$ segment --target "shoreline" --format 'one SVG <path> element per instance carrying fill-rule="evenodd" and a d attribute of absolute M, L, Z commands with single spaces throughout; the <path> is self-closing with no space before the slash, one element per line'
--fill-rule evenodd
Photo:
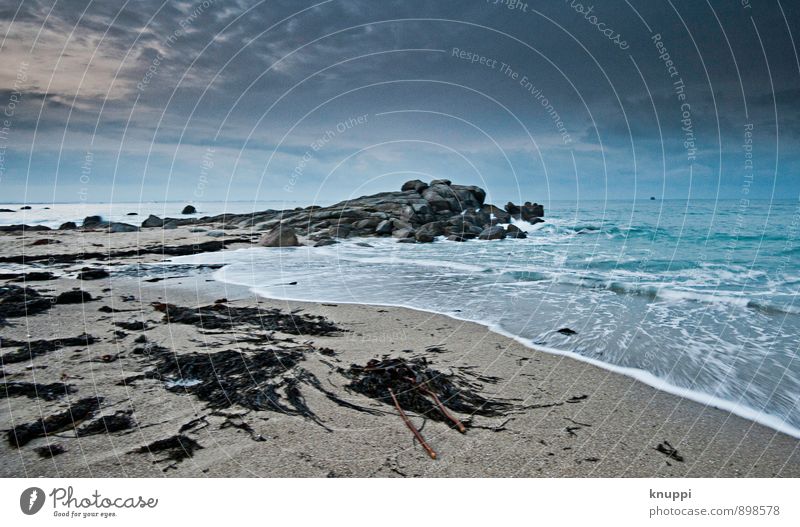
<path fill-rule="evenodd" d="M 800 430 L 786 423 L 775 416 L 733 403 L 709 394 L 675 385 L 657 377 L 646 370 L 624 367 L 590 358 L 571 351 L 535 344 L 529 339 L 512 333 L 503 329 L 499 325 L 461 317 L 454 314 L 399 304 L 383 303 L 364 303 L 333 300 L 305 300 L 288 297 L 269 296 L 255 292 L 259 297 L 270 300 L 314 304 L 332 303 L 360 306 L 400 308 L 444 317 L 463 322 L 477 324 L 499 335 L 513 340 L 534 351 L 546 353 L 556 356 L 561 356 L 591 365 L 607 371 L 633 379 L 659 391 L 729 413 L 746 420 L 771 429 L 800 440 Z M 231 282 L 226 282 L 230 284 L 245 287 Z"/>
<path fill-rule="evenodd" d="M 35 437 L 19 448 L 9 445 L 5 433 L 0 448 L 1 476 L 218 477 L 247 476 L 288 477 L 704 477 L 800 477 L 800 443 L 795 438 L 733 414 L 658 390 L 637 380 L 588 363 L 527 346 L 478 323 L 410 308 L 266 299 L 245 287 L 213 279 L 209 267 L 173 268 L 151 249 L 128 255 L 130 247 L 147 248 L 148 241 L 174 245 L 207 238 L 181 227 L 177 229 L 108 234 L 68 231 L 47 234 L 74 253 L 103 241 L 113 259 L 26 265 L 27 270 L 56 270 L 58 277 L 26 285 L 50 296 L 80 288 L 92 298 L 82 303 L 56 304 L 42 313 L 14 319 L 2 331 L 3 338 L 22 342 L 74 338 L 83 332 L 96 338 L 91 344 L 44 351 L 32 360 L 2 365 L 6 383 L 68 384 L 74 392 L 49 400 L 19 396 L 1 398 L 0 429 L 7 430 L 46 416 L 57 416 L 88 396 L 103 397 L 102 405 L 73 428 L 61 429 L 48 437 Z M 470 427 L 463 435 L 445 424 L 410 412 L 409 416 L 441 457 L 429 460 L 392 407 L 349 390 L 347 368 L 381 357 L 425 358 L 435 371 L 474 373 L 479 392 L 518 405 L 508 416 L 492 417 L 458 414 Z M 189 377 L 186 394 L 174 378 L 150 375 L 159 357 L 212 357 L 222 353 L 256 354 L 271 349 L 303 352 L 297 374 L 314 374 L 324 391 L 303 384 L 296 403 L 311 409 L 313 417 L 244 408 L 237 404 L 215 407 L 191 389 L 195 381 Z M 157 306 L 165 303 L 186 307 L 191 314 L 197 306 L 221 306 L 222 311 L 256 309 L 295 317 L 321 317 L 342 329 L 338 334 L 287 334 L 272 330 L 263 333 L 239 322 L 224 331 L 164 319 Z M 32 235 L 0 237 L 3 253 L 32 255 L 53 253 L 47 246 L 29 246 Z M 79 280 L 74 275 L 83 267 L 112 269 L 111 277 Z M 375 413 L 365 413 L 333 402 L 325 392 Z M 233 241 L 247 238 L 246 229 L 227 233 Z M 115 418 L 132 421 L 117 430 Z M 48 457 L 55 444 L 65 451 Z M 241 240 L 229 249 L 250 247 Z M 3 345 L 2 354 L 15 353 Z"/>
<path fill-rule="evenodd" d="M 591 358 L 572 351 L 536 344 L 530 339 L 513 333 L 504 329 L 497 324 L 463 317 L 456 314 L 402 304 L 388 303 L 342 301 L 335 299 L 317 299 L 311 300 L 285 296 L 270 295 L 257 291 L 258 288 L 235 282 L 222 280 L 216 271 L 212 273 L 214 280 L 239 287 L 245 287 L 261 298 L 278 301 L 286 301 L 315 304 L 330 302 L 341 304 L 399 308 L 423 312 L 450 318 L 456 320 L 480 325 L 499 335 L 512 339 L 530 349 L 579 361 L 641 382 L 657 390 L 726 412 L 800 440 L 800 430 L 776 416 L 700 391 L 678 386 L 656 376 L 646 370 L 621 366 Z M 221 252 L 230 252 L 228 249 Z"/>

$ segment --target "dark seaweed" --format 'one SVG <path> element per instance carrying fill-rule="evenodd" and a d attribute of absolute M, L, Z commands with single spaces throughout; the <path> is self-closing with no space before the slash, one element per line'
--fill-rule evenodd
<path fill-rule="evenodd" d="M 163 454 L 167 457 L 155 460 L 155 462 L 172 461 L 179 462 L 185 459 L 193 457 L 195 451 L 203 448 L 197 441 L 182 434 L 178 434 L 167 438 L 158 440 L 137 449 L 133 452 L 140 453 Z"/>
<path fill-rule="evenodd" d="M 59 382 L 48 384 L 42 384 L 26 382 L 8 382 L 6 383 L 0 383 L 0 398 L 17 397 L 25 396 L 34 399 L 40 399 L 46 401 L 53 401 L 78 391 L 74 386 Z"/>
<path fill-rule="evenodd" d="M 684 457 L 678 453 L 678 449 L 672 446 L 668 441 L 664 440 L 663 443 L 659 443 L 655 449 L 657 451 L 665 455 L 669 458 L 679 462 L 684 462 Z"/>
<path fill-rule="evenodd" d="M 423 390 L 433 392 L 448 409 L 465 414 L 489 417 L 504 416 L 519 408 L 514 402 L 507 400 L 489 399 L 479 394 L 482 387 L 466 373 L 454 373 L 446 374 L 430 368 L 427 361 L 424 357 L 410 359 L 390 358 L 379 360 L 373 359 L 364 366 L 353 365 L 343 373 L 352 380 L 347 387 L 355 392 L 393 406 L 389 390 L 394 392 L 402 409 L 412 411 L 434 420 L 451 423 Z"/>
<path fill-rule="evenodd" d="M 76 431 L 76 436 L 81 437 L 102 434 L 112 433 L 131 429 L 137 424 L 132 417 L 132 411 L 128 410 L 120 410 L 109 416 L 102 416 L 95 420 L 83 426 Z"/>
<path fill-rule="evenodd" d="M 166 389 L 174 392 L 191 394 L 208 403 L 209 407 L 217 409 L 228 408 L 237 404 L 250 410 L 268 410 L 293 415 L 314 416 L 297 393 L 296 381 L 290 375 L 304 355 L 299 351 L 278 349 L 247 353 L 231 350 L 226 350 L 214 353 L 195 353 L 178 355 L 159 347 L 151 347 L 150 356 L 156 358 L 156 369 L 147 375 L 169 381 L 199 381 L 191 386 L 174 385 Z"/>
<path fill-rule="evenodd" d="M 42 296 L 38 291 L 28 287 L 22 287 L 14 285 L 0 286 L 0 318 L 8 318 L 30 316 L 43 312 L 51 308 L 53 304 L 51 297 Z"/>
<path fill-rule="evenodd" d="M 256 307 L 235 307 L 220 303 L 192 308 L 177 306 L 172 304 L 156 303 L 152 305 L 157 311 L 164 312 L 164 323 L 178 323 L 194 325 L 206 330 L 230 330 L 235 329 L 242 325 L 247 325 L 260 328 L 267 331 L 278 331 L 284 333 L 296 335 L 312 335 L 323 336 L 337 333 L 342 330 L 321 316 L 307 315 L 301 315 L 294 313 L 284 313 L 278 309 L 268 309 Z"/>
<path fill-rule="evenodd" d="M 54 414 L 30 423 L 19 425 L 9 431 L 7 437 L 10 445 L 18 448 L 37 438 L 73 429 L 79 424 L 96 413 L 103 399 L 99 397 L 89 397 L 78 401 L 62 412 Z"/>
<path fill-rule="evenodd" d="M 66 347 L 83 346 L 87 346 L 94 343 L 97 339 L 91 335 L 83 334 L 76 337 L 70 337 L 58 339 L 46 340 L 37 340 L 28 342 L 4 339 L 0 339 L 0 347 L 4 348 L 11 347 L 19 347 L 16 351 L 3 354 L 0 358 L 0 363 L 13 363 L 24 362 L 53 351 Z"/>
<path fill-rule="evenodd" d="M 45 446 L 34 448 L 34 452 L 36 452 L 40 457 L 45 458 L 51 458 L 58 455 L 65 453 L 67 450 L 63 445 L 59 444 L 51 444 Z"/>

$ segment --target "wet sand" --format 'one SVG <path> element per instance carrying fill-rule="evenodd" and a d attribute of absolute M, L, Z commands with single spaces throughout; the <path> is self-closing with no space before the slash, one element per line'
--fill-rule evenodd
<path fill-rule="evenodd" d="M 79 287 L 97 299 L 78 304 L 57 305 L 32 316 L 9 318 L 0 331 L 3 356 L 18 349 L 7 341 L 57 340 L 88 334 L 97 339 L 89 345 L 61 347 L 24 361 L 2 364 L 5 383 L 68 384 L 72 391 L 52 400 L 16 395 L 0 398 L 0 477 L 100 477 L 306 477 L 800 477 L 799 440 L 715 408 L 662 392 L 635 380 L 576 360 L 535 350 L 477 324 L 404 308 L 289 302 L 257 298 L 244 288 L 212 281 L 210 269 L 177 269 L 163 279 L 153 267 L 145 267 L 137 277 L 134 264 L 160 262 L 159 245 L 176 246 L 219 240 L 184 228 L 112 234 L 75 231 L 0 235 L 0 250 L 4 257 L 92 253 L 112 254 L 110 258 L 40 261 L 23 270 L 51 270 L 63 278 L 25 283 L 6 278 L 0 284 L 26 285 L 49 297 Z M 376 410 L 375 415 L 336 404 L 320 390 L 302 388 L 303 401 L 319 420 L 272 411 L 250 410 L 234 404 L 216 409 L 194 394 L 165 389 L 165 379 L 142 377 L 153 365 L 135 350 L 151 345 L 178 355 L 264 348 L 265 343 L 247 340 L 257 332 L 245 326 L 226 331 L 205 331 L 192 324 L 166 323 L 153 301 L 188 307 L 212 305 L 223 298 L 227 307 L 256 307 L 324 317 L 342 330 L 332 335 L 292 335 L 275 332 L 269 347 L 306 350 L 301 366 L 320 380 L 324 388 L 349 403 Z M 429 459 L 393 407 L 350 391 L 343 369 L 385 356 L 426 358 L 437 371 L 464 371 L 498 379 L 493 383 L 480 383 L 483 395 L 515 400 L 524 409 L 502 418 L 458 416 L 472 425 L 463 435 L 444 423 L 408 414 L 438 455 L 438 460 Z M 77 437 L 73 425 L 15 447 L 8 438 L 9 429 L 63 412 L 79 400 L 102 396 L 100 406 L 90 417 L 73 419 L 78 429 L 115 414 L 129 417 L 130 427 Z M 84 281 L 74 278 L 81 267 L 110 269 L 111 277 Z M 231 230 L 225 238 L 239 240 L 228 248 L 246 247 L 250 232 Z M 178 436 L 183 439 L 163 450 L 142 448 Z M 152 247 L 138 256 L 114 256 L 113 251 Z M 0 272 L 13 274 L 24 269 L 6 258 Z M 47 445 L 60 445 L 65 452 L 47 458 Z M 40 238 L 61 241 L 50 245 L 30 245 Z M 670 457 L 668 445 L 678 450 Z"/>

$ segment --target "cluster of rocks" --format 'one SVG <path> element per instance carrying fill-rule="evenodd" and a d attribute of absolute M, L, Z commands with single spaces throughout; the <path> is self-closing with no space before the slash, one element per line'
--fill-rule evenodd
<path fill-rule="evenodd" d="M 543 205 L 528 202 L 520 206 L 509 202 L 504 209 L 485 203 L 486 191 L 476 186 L 455 185 L 444 179 L 426 183 L 416 180 L 406 182 L 399 192 L 387 192 L 346 201 L 329 207 L 312 207 L 281 212 L 270 217 L 249 216 L 249 224 L 269 231 L 260 239 L 261 246 L 276 247 L 295 246 L 300 244 L 300 236 L 315 246 L 333 244 L 337 238 L 378 236 L 395 238 L 402 243 L 430 243 L 441 235 L 452 241 L 465 241 L 469 239 L 495 240 L 507 238 L 526 238 L 526 233 L 511 223 L 512 218 L 533 223 L 541 222 L 544 214 Z"/>
<path fill-rule="evenodd" d="M 507 238 L 525 238 L 527 234 L 512 223 L 512 219 L 534 223 L 543 222 L 544 210 L 542 205 L 528 202 L 522 205 L 516 205 L 510 202 L 503 208 L 485 202 L 486 192 L 478 186 L 457 185 L 446 179 L 437 179 L 428 183 L 418 180 L 407 181 L 399 191 L 381 193 L 349 200 L 327 207 L 313 206 L 288 210 L 271 210 L 242 214 L 223 214 L 215 216 L 180 218 L 161 218 L 151 214 L 138 226 L 126 223 L 105 221 L 99 216 L 88 216 L 79 228 L 73 221 L 61 225 L 60 230 L 81 229 L 105 230 L 109 232 L 131 232 L 151 228 L 172 229 L 184 226 L 212 225 L 216 229 L 207 235 L 224 235 L 225 229 L 247 229 L 265 232 L 258 243 L 267 247 L 285 247 L 303 245 L 323 246 L 336 243 L 337 239 L 352 237 L 392 237 L 403 243 L 429 243 L 440 237 L 459 242 L 471 239 L 496 240 Z M 187 215 L 197 214 L 195 208 L 189 205 L 181 213 Z"/>

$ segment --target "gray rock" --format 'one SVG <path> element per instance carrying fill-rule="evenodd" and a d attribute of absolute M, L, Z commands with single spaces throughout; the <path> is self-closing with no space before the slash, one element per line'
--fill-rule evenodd
<path fill-rule="evenodd" d="M 352 231 L 352 226 L 347 224 L 341 224 L 337 225 L 334 225 L 329 228 L 329 236 L 337 238 L 346 238 L 350 236 Z"/>
<path fill-rule="evenodd" d="M 392 234 L 393 237 L 398 238 L 412 238 L 416 235 L 414 229 L 410 228 L 402 228 L 400 229 L 396 229 Z"/>
<path fill-rule="evenodd" d="M 420 193 L 426 189 L 429 185 L 419 180 L 413 180 L 405 182 L 401 188 L 402 191 L 414 191 Z"/>
<path fill-rule="evenodd" d="M 371 217 L 366 219 L 357 221 L 354 225 L 355 228 L 360 229 L 374 229 L 382 220 L 379 218 Z"/>
<path fill-rule="evenodd" d="M 435 179 L 430 182 L 430 186 L 441 185 L 449 186 L 452 184 L 450 180 L 446 179 Z"/>
<path fill-rule="evenodd" d="M 439 236 L 445 234 L 445 227 L 443 222 L 430 222 L 423 225 L 418 229 L 418 232 L 423 232 L 428 234 L 433 237 Z"/>
<path fill-rule="evenodd" d="M 141 226 L 145 228 L 163 227 L 165 221 L 154 215 L 150 214 L 147 219 L 142 222 Z"/>
<path fill-rule="evenodd" d="M 486 229 L 479 234 L 479 239 L 484 240 L 493 240 L 504 239 L 506 236 L 506 232 L 504 228 L 500 226 L 493 226 Z"/>
<path fill-rule="evenodd" d="M 418 231 L 415 235 L 415 240 L 420 243 L 430 243 L 434 241 L 435 237 L 428 232 L 424 231 Z"/>
<path fill-rule="evenodd" d="M 416 239 L 414 238 L 402 238 L 397 240 L 399 244 L 400 243 L 417 243 Z"/>
<path fill-rule="evenodd" d="M 481 212 L 485 214 L 493 215 L 496 220 L 500 223 L 509 223 L 511 220 L 511 216 L 508 212 L 493 205 L 483 205 L 481 208 Z"/>
<path fill-rule="evenodd" d="M 374 232 L 378 235 L 387 235 L 391 234 L 394 229 L 394 226 L 391 220 L 382 220 L 376 227 Z"/>
<path fill-rule="evenodd" d="M 189 214 L 193 214 L 197 213 L 197 211 L 195 207 L 191 205 L 186 205 L 182 210 L 181 214 L 187 215 Z"/>
<path fill-rule="evenodd" d="M 83 219 L 82 228 L 98 228 L 108 226 L 109 222 L 103 220 L 101 216 L 96 215 L 94 216 L 89 216 Z"/>
<path fill-rule="evenodd" d="M 223 237 L 227 234 L 224 231 L 220 230 L 214 230 L 207 232 L 207 236 L 212 237 L 218 238 L 219 237 Z"/>
<path fill-rule="evenodd" d="M 450 241 L 459 242 L 465 242 L 468 240 L 467 239 L 461 236 L 453 234 L 454 235 L 449 235 L 446 239 Z"/>
<path fill-rule="evenodd" d="M 314 244 L 314 247 L 320 247 L 327 246 L 339 243 L 335 240 L 329 238 L 325 238 L 318 241 Z"/>
<path fill-rule="evenodd" d="M 167 229 L 169 230 L 176 229 L 179 225 L 178 221 L 174 220 L 165 221 L 165 222 L 163 226 L 163 229 Z"/>
<path fill-rule="evenodd" d="M 112 222 L 109 226 L 109 232 L 113 233 L 136 232 L 140 228 L 130 224 L 119 222 Z"/>
<path fill-rule="evenodd" d="M 518 228 L 516 225 L 511 224 L 506 227 L 506 233 L 507 237 L 511 238 L 522 239 L 527 238 L 527 233 Z"/>
<path fill-rule="evenodd" d="M 72 230 L 77 229 L 77 226 L 75 222 L 66 222 L 61 224 L 58 229 L 61 230 Z"/>
<path fill-rule="evenodd" d="M 300 244 L 297 238 L 295 230 L 292 227 L 284 225 L 279 225 L 267 233 L 264 234 L 259 241 L 258 245 L 265 247 L 288 247 L 299 246 Z"/>
<path fill-rule="evenodd" d="M 521 219 L 531 222 L 531 220 L 544 217 L 544 209 L 542 205 L 535 203 L 526 202 L 521 208 Z"/>

